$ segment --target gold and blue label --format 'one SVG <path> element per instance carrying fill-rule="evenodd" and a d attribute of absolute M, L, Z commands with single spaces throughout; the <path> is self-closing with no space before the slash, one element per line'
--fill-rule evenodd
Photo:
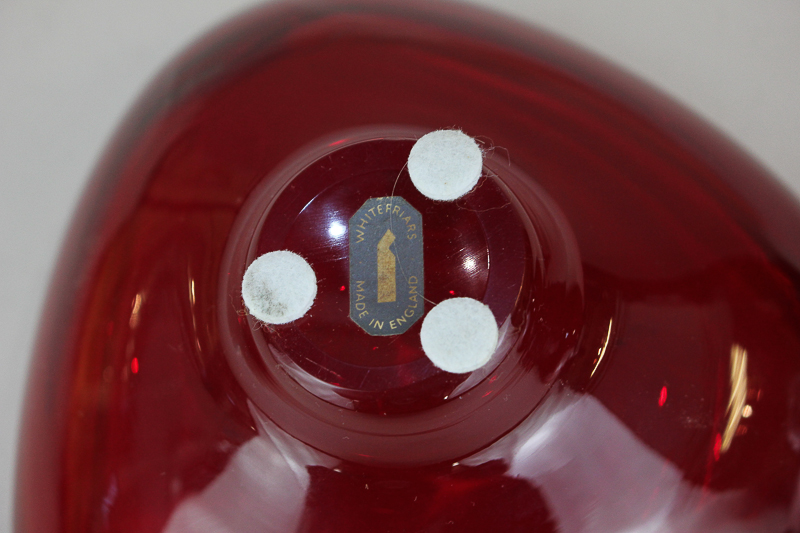
<path fill-rule="evenodd" d="M 424 313 L 424 272 L 422 215 L 400 196 L 370 198 L 358 209 L 349 222 L 350 270 L 350 318 L 371 335 L 382 336 L 397 335 L 407 331 Z"/>

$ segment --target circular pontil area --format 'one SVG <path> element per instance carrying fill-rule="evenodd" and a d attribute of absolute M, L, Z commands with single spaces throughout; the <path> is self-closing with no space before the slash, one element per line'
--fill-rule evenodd
<path fill-rule="evenodd" d="M 240 212 L 223 264 L 223 297 L 236 302 L 241 291 L 240 272 L 256 258 L 284 249 L 306 258 L 319 280 L 316 301 L 303 317 L 282 325 L 264 324 L 232 307 L 219 307 L 225 353 L 243 388 L 264 413 L 298 438 L 328 452 L 362 462 L 392 465 L 423 464 L 452 459 L 483 447 L 513 427 L 530 412 L 557 379 L 557 372 L 574 354 L 582 313 L 580 268 L 574 240 L 564 219 L 544 192 L 513 168 L 488 159 L 483 178 L 473 190 L 457 201 L 437 201 L 424 196 L 409 178 L 406 162 L 417 136 L 400 130 L 378 137 L 375 132 L 354 132 L 332 142 L 318 142 L 261 183 Z M 468 298 L 489 309 L 499 331 L 487 361 L 472 372 L 446 372 L 426 355 L 420 334 L 426 313 L 440 302 Z M 497 406 L 513 398 L 515 403 L 499 412 Z"/>

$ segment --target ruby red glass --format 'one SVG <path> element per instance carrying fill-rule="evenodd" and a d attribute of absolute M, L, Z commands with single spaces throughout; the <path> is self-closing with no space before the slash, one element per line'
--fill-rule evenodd
<path fill-rule="evenodd" d="M 741 151 L 668 99 L 603 62 L 545 34 L 459 4 L 355 1 L 276 4 L 250 11 L 194 45 L 161 74 L 128 116 L 93 176 L 64 247 L 41 326 L 25 410 L 17 484 L 17 532 L 439 532 L 792 531 L 800 525 L 800 299 L 800 211 L 792 198 Z M 456 375 L 437 368 L 421 350 L 419 319 L 398 335 L 372 335 L 349 317 L 352 291 L 348 223 L 365 201 L 400 196 L 422 216 L 425 312 L 449 297 L 469 297 L 489 305 L 500 329 L 498 348 L 486 366 Z M 241 277 L 254 258 L 279 249 L 304 256 L 316 273 L 318 294 L 307 315 L 285 325 L 264 325 L 248 314 L 241 297 Z M 433 201 L 415 189 L 404 164 L 417 137 L 442 128 L 457 128 L 476 138 L 486 157 L 476 189 L 454 202 Z"/>

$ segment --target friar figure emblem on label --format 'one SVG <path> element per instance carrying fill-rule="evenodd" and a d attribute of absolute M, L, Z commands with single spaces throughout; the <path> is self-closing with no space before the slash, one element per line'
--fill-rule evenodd
<path fill-rule="evenodd" d="M 370 198 L 358 209 L 349 222 L 350 270 L 350 318 L 371 335 L 384 336 L 402 334 L 424 315 L 424 272 L 422 218 L 420 213 L 400 196 Z"/>

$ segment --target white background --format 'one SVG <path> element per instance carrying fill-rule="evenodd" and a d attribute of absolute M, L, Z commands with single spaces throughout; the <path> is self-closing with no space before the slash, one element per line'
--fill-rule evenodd
<path fill-rule="evenodd" d="M 252 3 L 247 0 L 0 0 L 0 531 L 10 530 L 14 459 L 22 397 L 31 348 L 48 281 L 67 224 L 90 171 L 126 109 L 152 76 L 176 53 L 212 26 Z M 800 150 L 796 145 L 800 123 L 800 3 L 796 0 L 481 0 L 483 4 L 536 23 L 574 41 L 639 75 L 678 99 L 725 132 L 800 194 Z"/>

